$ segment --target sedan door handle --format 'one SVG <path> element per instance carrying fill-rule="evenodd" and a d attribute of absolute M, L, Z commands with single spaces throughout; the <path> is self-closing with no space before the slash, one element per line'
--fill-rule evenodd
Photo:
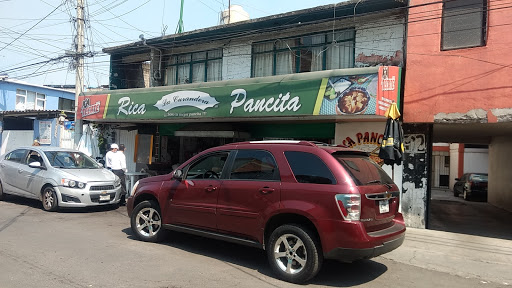
<path fill-rule="evenodd" d="M 263 194 L 269 194 L 275 191 L 275 189 L 267 187 L 262 187 L 264 188 L 259 189 L 259 192 Z"/>
<path fill-rule="evenodd" d="M 207 192 L 212 192 L 217 190 L 217 187 L 215 187 L 211 185 L 205 188 L 206 193 Z"/>
<path fill-rule="evenodd" d="M 22 173 L 24 171 L 22 169 L 18 169 L 18 173 Z"/>

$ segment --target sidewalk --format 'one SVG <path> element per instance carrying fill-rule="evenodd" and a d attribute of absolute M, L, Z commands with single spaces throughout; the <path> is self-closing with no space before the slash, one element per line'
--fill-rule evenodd
<path fill-rule="evenodd" d="M 477 278 L 483 281 L 497 283 L 504 285 L 512 285 L 512 241 L 508 240 L 455 233 L 431 230 L 411 228 L 407 228 L 406 238 L 402 246 L 391 252 L 383 255 L 381 257 L 394 261 L 432 270 L 450 273 L 450 274 L 468 278 Z"/>

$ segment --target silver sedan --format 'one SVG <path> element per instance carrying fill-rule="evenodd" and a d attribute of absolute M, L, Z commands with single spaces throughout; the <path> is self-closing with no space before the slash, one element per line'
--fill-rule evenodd
<path fill-rule="evenodd" d="M 56 147 L 41 146 L 19 147 L 0 157 L 0 201 L 4 198 L 5 194 L 9 194 L 41 200 L 45 211 L 55 211 L 60 207 L 80 207 L 119 204 L 122 192 L 120 179 L 116 175 L 99 164 L 94 160 L 80 151 Z"/>

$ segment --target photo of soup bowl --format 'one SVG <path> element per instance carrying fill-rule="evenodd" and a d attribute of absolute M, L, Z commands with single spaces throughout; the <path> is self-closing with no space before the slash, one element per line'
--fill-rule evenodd
<path fill-rule="evenodd" d="M 339 114 L 359 114 L 364 112 L 368 106 L 370 100 L 370 96 L 366 90 L 366 89 L 359 87 L 353 87 L 343 92 L 339 98 L 336 107 L 336 112 Z"/>

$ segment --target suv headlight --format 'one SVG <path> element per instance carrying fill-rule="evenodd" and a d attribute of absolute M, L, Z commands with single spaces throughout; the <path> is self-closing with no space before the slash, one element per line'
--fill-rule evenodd
<path fill-rule="evenodd" d="M 75 180 L 64 178 L 61 179 L 61 184 L 66 187 L 82 189 L 85 188 L 86 184 L 87 183 L 80 182 Z"/>
<path fill-rule="evenodd" d="M 138 182 L 137 180 L 133 186 L 132 190 L 130 191 L 130 195 L 134 195 L 135 192 L 139 184 L 139 180 Z"/>

